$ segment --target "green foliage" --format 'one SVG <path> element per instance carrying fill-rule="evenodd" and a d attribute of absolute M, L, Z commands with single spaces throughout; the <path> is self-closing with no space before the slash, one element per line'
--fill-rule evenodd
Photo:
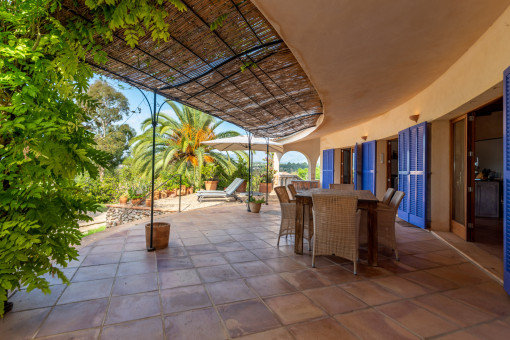
<path fill-rule="evenodd" d="M 99 232 L 106 230 L 106 226 L 102 226 L 100 227 L 86 231 L 87 232 L 82 233 L 82 237 L 85 237 L 96 233 Z"/>
<path fill-rule="evenodd" d="M 211 116 L 194 109 L 184 106 L 179 106 L 173 102 L 168 102 L 178 119 L 174 119 L 168 115 L 161 113 L 156 132 L 156 141 L 155 172 L 158 177 L 163 170 L 171 174 L 182 174 L 185 179 L 196 188 L 200 188 L 202 184 L 202 167 L 207 164 L 213 164 L 223 169 L 226 173 L 231 174 L 234 167 L 233 161 L 228 155 L 215 151 L 201 142 L 220 138 L 231 137 L 239 135 L 236 131 L 227 131 L 219 133 L 215 131 L 222 123 Z M 146 178 L 151 178 L 152 150 L 152 131 L 151 118 L 142 123 L 143 134 L 132 139 L 132 156 L 134 160 L 133 165 Z M 233 152 L 242 157 L 243 152 Z"/>
<path fill-rule="evenodd" d="M 86 174 L 79 176 L 77 176 L 76 181 L 81 187 L 88 195 L 90 197 L 95 200 L 99 203 L 111 203 L 119 198 L 123 193 L 123 192 L 119 190 L 120 185 L 119 176 L 114 172 L 106 172 L 103 177 L 103 181 L 98 178 L 93 178 Z"/>
<path fill-rule="evenodd" d="M 249 200 L 249 202 L 253 203 L 257 203 L 261 204 L 265 203 L 265 199 L 263 198 L 257 198 L 252 196 Z"/>
<path fill-rule="evenodd" d="M 210 24 L 210 30 L 213 31 L 223 26 L 223 24 L 227 17 L 228 17 L 229 13 L 225 13 L 221 15 Z"/>
<path fill-rule="evenodd" d="M 95 135 L 95 140 L 98 144 L 97 148 L 111 155 L 111 166 L 116 167 L 121 163 L 124 157 L 124 153 L 129 147 L 129 141 L 136 133 L 128 124 L 117 125 L 113 124 L 124 118 L 130 113 L 128 100 L 123 94 L 117 91 L 105 81 L 98 80 L 89 87 L 88 95 L 93 99 L 84 107 L 91 119 L 87 125 Z"/>
<path fill-rule="evenodd" d="M 122 29 L 128 44 L 135 47 L 140 36 L 149 32 L 154 40 L 165 40 L 169 38 L 169 24 L 164 20 L 168 14 L 163 1 L 134 0 L 85 0 L 84 6 L 89 8 L 91 21 L 79 16 L 68 17 L 61 12 L 60 1 L 50 0 L 29 1 L 13 0 L 0 2 L 0 184 L 0 304 L 7 299 L 7 290 L 13 290 L 23 285 L 30 291 L 37 288 L 46 293 L 50 292 L 49 284 L 42 276 L 46 274 L 56 275 L 65 283 L 69 282 L 61 270 L 69 261 L 77 258 L 76 246 L 80 241 L 78 220 L 90 220 L 86 213 L 97 209 L 96 199 L 73 180 L 77 175 L 88 173 L 92 179 L 98 175 L 97 166 L 106 166 L 108 157 L 105 153 L 97 149 L 93 134 L 84 127 L 89 117 L 78 103 L 88 106 L 93 104 L 87 94 L 87 87 L 93 72 L 83 59 L 89 53 L 97 63 L 106 62 L 105 54 L 96 41 L 111 41 L 115 30 Z M 178 0 L 170 0 L 178 8 L 185 11 L 185 6 Z"/>
<path fill-rule="evenodd" d="M 206 181 L 212 181 L 217 180 L 218 176 L 218 167 L 212 164 L 207 164 L 206 166 L 202 167 L 202 171 L 201 172 Z"/>
<path fill-rule="evenodd" d="M 297 170 L 297 174 L 301 179 L 306 180 L 308 179 L 308 168 L 300 168 L 298 169 Z"/>
<path fill-rule="evenodd" d="M 304 168 L 302 169 L 298 169 L 297 174 L 301 179 L 306 180 L 308 179 L 308 168 Z M 315 180 L 319 180 L 320 178 L 320 167 L 316 167 L 315 178 Z"/>
<path fill-rule="evenodd" d="M 260 177 L 261 183 L 272 183 L 276 170 L 274 170 L 273 158 L 274 154 L 270 152 L 268 157 L 265 157 L 266 163 L 267 161 L 266 169 L 262 169 L 262 171 Z"/>
<path fill-rule="evenodd" d="M 232 174 L 232 180 L 236 178 L 240 178 L 245 180 L 246 182 L 248 181 L 249 171 L 247 161 L 243 158 L 239 158 L 236 163 L 236 167 L 233 173 Z"/>
<path fill-rule="evenodd" d="M 283 172 L 287 172 L 290 174 L 297 173 L 298 169 L 302 168 L 306 169 L 308 168 L 308 164 L 307 162 L 304 162 L 300 163 L 281 163 L 279 166 L 279 170 Z"/>
<path fill-rule="evenodd" d="M 244 62 L 242 66 L 240 68 L 241 72 L 244 72 L 247 68 L 251 67 L 252 68 L 256 68 L 257 66 L 257 64 L 251 61 L 247 62 Z"/>

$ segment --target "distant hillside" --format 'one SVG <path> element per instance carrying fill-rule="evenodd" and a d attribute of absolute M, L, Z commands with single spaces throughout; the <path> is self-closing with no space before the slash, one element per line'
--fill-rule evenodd
<path fill-rule="evenodd" d="M 287 172 L 292 174 L 293 173 L 297 173 L 298 169 L 308 169 L 308 164 L 305 162 L 301 162 L 303 163 L 290 163 L 280 164 L 279 169 L 281 171 Z"/>

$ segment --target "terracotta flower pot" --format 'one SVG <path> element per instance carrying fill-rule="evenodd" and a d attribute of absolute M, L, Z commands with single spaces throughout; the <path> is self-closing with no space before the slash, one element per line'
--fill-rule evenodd
<path fill-rule="evenodd" d="M 120 195 L 119 202 L 121 204 L 126 204 L 128 200 L 128 197 L 123 195 L 121 197 Z"/>
<path fill-rule="evenodd" d="M 260 183 L 259 188 L 259 192 L 264 193 L 268 192 L 270 193 L 272 192 L 272 188 L 273 184 L 271 183 Z"/>
<path fill-rule="evenodd" d="M 161 192 L 159 191 L 154 191 L 154 199 L 156 200 L 160 199 Z"/>
<path fill-rule="evenodd" d="M 246 187 L 247 189 L 247 183 L 245 180 L 236 190 L 237 193 L 245 192 L 247 191 Z"/>
<path fill-rule="evenodd" d="M 217 188 L 218 181 L 205 181 L 205 186 L 206 190 L 216 190 Z"/>
<path fill-rule="evenodd" d="M 139 198 L 137 199 L 132 199 L 131 202 L 133 205 L 138 205 L 141 201 L 143 199 Z"/>
<path fill-rule="evenodd" d="M 153 235 L 152 239 L 153 243 L 153 248 L 158 249 L 163 249 L 168 247 L 169 238 L 170 234 L 170 224 L 162 222 L 153 222 Z M 150 246 L 150 222 L 145 227 L 146 243 L 146 247 L 149 248 Z"/>
<path fill-rule="evenodd" d="M 192 185 L 191 187 L 187 188 L 187 194 L 193 194 L 194 188 Z"/>
<path fill-rule="evenodd" d="M 146 199 L 145 202 L 146 202 L 146 206 L 149 207 L 151 206 L 151 199 Z"/>
<path fill-rule="evenodd" d="M 250 211 L 253 213 L 259 213 L 261 209 L 262 204 L 261 203 L 249 202 Z"/>

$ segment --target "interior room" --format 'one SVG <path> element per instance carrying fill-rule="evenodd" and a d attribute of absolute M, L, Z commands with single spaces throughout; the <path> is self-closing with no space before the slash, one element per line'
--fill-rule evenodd
<path fill-rule="evenodd" d="M 482 248 L 495 256 L 502 257 L 503 253 L 503 192 L 502 188 L 503 166 L 503 104 L 501 99 L 476 111 L 474 140 L 475 160 L 475 189 L 474 209 L 475 213 L 474 226 L 474 241 Z"/>

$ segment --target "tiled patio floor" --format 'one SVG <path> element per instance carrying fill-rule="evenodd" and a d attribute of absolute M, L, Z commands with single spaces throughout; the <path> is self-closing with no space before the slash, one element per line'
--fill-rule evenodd
<path fill-rule="evenodd" d="M 241 205 L 196 210 L 167 218 L 172 224 L 170 248 L 154 253 L 146 253 L 143 226 L 139 225 L 120 231 L 81 250 L 80 260 L 65 270 L 72 283 L 68 288 L 52 278 L 52 294 L 47 296 L 35 291 L 28 294 L 22 290 L 13 296 L 14 310 L 0 321 L 0 339 L 30 339 L 35 338 L 58 339 L 224 339 L 241 337 L 245 339 L 367 339 L 424 338 L 435 337 L 443 339 L 505 339 L 510 333 L 510 299 L 499 285 L 431 234 L 416 228 L 397 226 L 401 262 L 380 255 L 379 267 L 373 268 L 362 265 L 358 276 L 352 274 L 352 264 L 337 258 L 319 258 L 316 269 L 311 268 L 311 255 L 293 255 L 293 240 L 276 245 L 279 218 L 277 205 L 264 206 L 262 214 L 248 214 Z"/>

